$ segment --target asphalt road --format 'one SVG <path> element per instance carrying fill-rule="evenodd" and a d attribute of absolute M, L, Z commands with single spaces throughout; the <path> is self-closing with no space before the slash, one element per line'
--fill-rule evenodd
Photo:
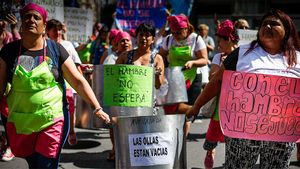
<path fill-rule="evenodd" d="M 62 152 L 60 165 L 59 169 L 77 169 L 81 168 L 88 169 L 114 169 L 114 163 L 106 161 L 111 145 L 107 129 L 97 129 L 93 130 L 89 129 L 76 128 L 77 135 L 78 139 L 78 143 L 76 146 L 72 146 L 66 145 Z M 205 135 L 209 121 L 209 119 L 198 118 L 192 125 L 190 134 L 187 140 L 187 169 L 201 169 L 205 167 L 203 163 L 206 153 L 202 147 L 204 141 Z M 14 158 L 11 162 L 0 162 L 0 169 L 23 169 L 28 168 L 26 162 L 22 159 L 18 158 Z M 217 151 L 214 168 L 219 169 L 223 168 L 224 158 L 224 144 L 219 144 Z M 290 167 L 292 169 L 300 169 L 300 164 L 296 160 L 296 151 L 294 151 Z M 1 124 L 0 129 L 3 132 L 3 127 Z"/>

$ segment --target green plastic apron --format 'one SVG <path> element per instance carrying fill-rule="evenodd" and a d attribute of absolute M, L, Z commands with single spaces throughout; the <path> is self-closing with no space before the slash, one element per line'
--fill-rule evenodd
<path fill-rule="evenodd" d="M 169 51 L 169 65 L 170 67 L 181 66 L 183 67 L 187 61 L 193 60 L 191 53 L 191 47 L 189 46 L 178 47 L 174 47 L 172 46 Z M 183 72 L 185 79 L 186 80 L 190 80 L 191 85 L 196 76 L 196 69 L 194 66 L 193 68 L 185 70 Z"/>
<path fill-rule="evenodd" d="M 54 124 L 54 120 L 57 118 L 63 117 L 63 103 L 62 99 L 63 95 L 62 89 L 58 83 L 51 72 L 46 61 L 43 61 L 42 63 L 32 70 L 28 72 L 20 65 L 17 66 L 13 76 L 11 90 L 7 98 L 9 109 L 9 113 L 8 122 L 12 122 L 15 126 L 18 134 L 30 134 L 34 132 L 38 132 Z"/>

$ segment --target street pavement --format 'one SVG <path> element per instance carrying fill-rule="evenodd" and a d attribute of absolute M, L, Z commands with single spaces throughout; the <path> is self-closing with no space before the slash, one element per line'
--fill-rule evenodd
<path fill-rule="evenodd" d="M 107 129 L 88 129 L 76 128 L 77 135 L 78 139 L 78 143 L 76 146 L 72 146 L 66 145 L 62 151 L 60 164 L 59 168 L 62 169 L 114 169 L 114 163 L 106 161 L 106 158 L 112 146 L 109 137 L 109 133 Z M 192 125 L 190 134 L 187 140 L 187 169 L 203 169 L 204 167 L 203 161 L 205 157 L 206 151 L 204 151 L 202 147 L 205 137 L 206 130 L 209 123 L 209 119 L 199 117 Z M 23 159 L 15 158 L 11 161 L 7 162 L 0 162 L 0 169 L 24 169 L 28 168 L 26 163 Z M 219 144 L 216 150 L 216 155 L 214 168 L 219 169 L 223 168 L 225 152 L 224 154 L 224 144 Z M 292 169 L 300 169 L 300 164 L 296 160 L 296 151 L 294 151 L 293 154 L 290 167 Z M 3 131 L 3 125 L 0 126 L 0 131 Z"/>

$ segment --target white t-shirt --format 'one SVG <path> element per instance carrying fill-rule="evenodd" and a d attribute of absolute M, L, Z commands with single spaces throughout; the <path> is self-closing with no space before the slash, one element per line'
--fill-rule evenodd
<path fill-rule="evenodd" d="M 218 53 L 213 57 L 212 64 L 215 64 L 221 66 L 221 55 L 222 57 L 221 53 Z"/>
<path fill-rule="evenodd" d="M 115 64 L 118 57 L 115 52 L 114 53 L 110 47 L 108 50 L 108 54 L 103 63 L 104 65 L 107 64 Z"/>
<path fill-rule="evenodd" d="M 203 49 L 206 49 L 206 45 L 201 36 L 193 32 L 184 40 L 179 42 L 173 38 L 172 34 L 171 34 L 164 38 L 162 44 L 162 48 L 168 52 L 172 45 L 173 46 L 178 47 L 183 46 L 190 46 L 191 48 L 192 53 L 191 54 L 193 58 L 196 58 L 196 52 Z M 197 38 L 197 42 L 195 42 L 196 40 Z M 198 39 L 197 37 L 198 35 Z M 167 45 L 168 43 L 168 47 Z"/>
<path fill-rule="evenodd" d="M 289 68 L 287 62 L 286 57 L 283 56 L 283 53 L 279 54 L 272 55 L 268 53 L 262 48 L 259 46 L 255 47 L 249 54 L 245 55 L 243 54 L 249 49 L 250 45 L 248 44 L 244 45 L 241 45 L 240 47 L 237 65 L 236 66 L 237 71 L 241 71 L 245 72 L 256 73 L 268 74 L 284 76 L 291 77 L 300 77 L 300 52 L 296 50 L 297 59 L 297 63 L 295 67 L 293 67 Z"/>
<path fill-rule="evenodd" d="M 74 63 L 79 64 L 81 64 L 82 63 L 80 59 L 78 54 L 73 45 L 70 41 L 65 41 L 65 40 L 60 43 L 67 51 L 74 62 Z"/>
<path fill-rule="evenodd" d="M 60 44 L 64 47 L 69 54 L 69 55 L 75 64 L 80 64 L 82 63 L 80 59 L 78 54 L 73 45 L 70 41 L 67 41 L 63 40 Z M 76 91 L 72 88 L 73 93 L 76 93 Z M 68 83 L 67 85 L 67 88 L 70 87 Z"/>

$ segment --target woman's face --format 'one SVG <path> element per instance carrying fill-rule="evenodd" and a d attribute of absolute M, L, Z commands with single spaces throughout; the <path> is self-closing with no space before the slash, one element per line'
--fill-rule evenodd
<path fill-rule="evenodd" d="M 22 31 L 25 35 L 26 33 L 35 34 L 39 34 L 39 35 L 43 34 L 43 33 L 45 29 L 46 25 L 43 20 L 42 16 L 36 11 L 32 10 L 31 10 L 24 14 L 24 16 L 22 18 Z"/>
<path fill-rule="evenodd" d="M 273 46 L 276 44 L 280 46 L 283 39 L 285 35 L 285 29 L 281 21 L 277 18 L 273 16 L 268 16 L 270 17 L 265 18 L 260 29 L 259 30 L 259 36 L 260 40 L 264 46 Z"/>
<path fill-rule="evenodd" d="M 228 48 L 231 47 L 231 44 L 229 40 L 224 40 L 223 38 L 216 36 L 216 38 L 218 46 L 218 51 L 222 53 L 227 51 Z"/>
<path fill-rule="evenodd" d="M 0 31 L 5 31 L 6 30 L 7 22 L 6 21 L 1 19 L 0 22 Z"/>
<path fill-rule="evenodd" d="M 154 42 L 154 38 L 151 34 L 150 32 L 139 32 L 137 35 L 137 39 L 138 47 L 146 48 L 150 48 L 151 46 Z"/>
<path fill-rule="evenodd" d="M 174 31 L 176 30 L 171 29 L 171 32 L 175 40 L 180 41 L 186 39 L 188 35 L 188 28 L 183 28 L 179 30 Z"/>
<path fill-rule="evenodd" d="M 54 27 L 49 30 L 47 32 L 49 38 L 57 42 L 60 40 L 61 40 L 63 32 L 62 29 L 59 29 Z"/>
<path fill-rule="evenodd" d="M 118 43 L 118 52 L 122 52 L 131 50 L 132 44 L 131 40 L 127 39 L 128 38 L 125 38 L 121 39 Z"/>

